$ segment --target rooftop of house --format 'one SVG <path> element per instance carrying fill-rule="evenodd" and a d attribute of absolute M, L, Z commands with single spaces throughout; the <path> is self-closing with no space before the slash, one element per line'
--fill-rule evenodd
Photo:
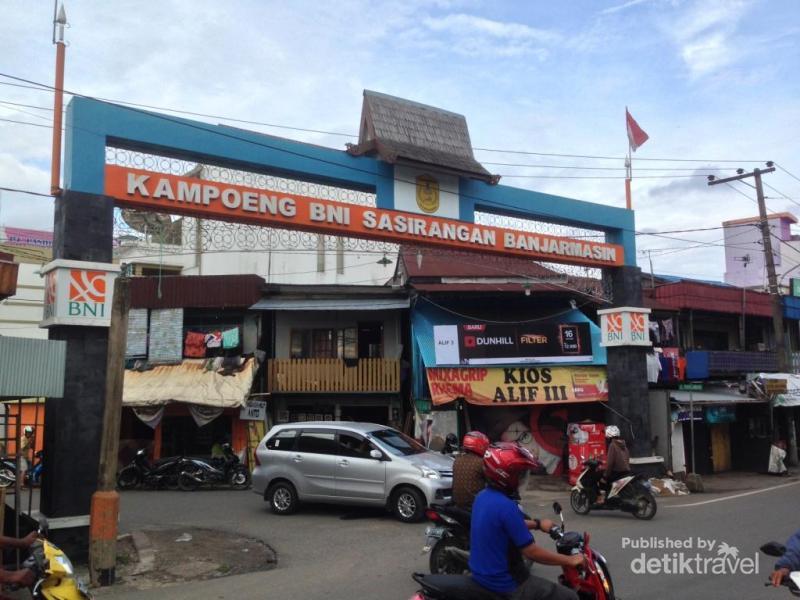
<path fill-rule="evenodd" d="M 756 223 L 762 219 L 759 215 L 754 217 L 751 217 L 733 220 L 725 221 L 722 223 L 722 227 L 726 227 Z M 781 220 L 787 220 L 794 224 L 798 223 L 798 219 L 792 213 L 784 212 L 772 213 L 767 215 L 768 220 L 780 219 Z"/>
<path fill-rule="evenodd" d="M 364 89 L 364 95 L 358 145 L 348 145 L 348 152 L 354 155 L 376 154 L 386 162 L 432 167 L 459 175 L 495 184 L 499 179 L 483 167 L 474 157 L 466 119 L 462 115 L 431 106 Z"/>

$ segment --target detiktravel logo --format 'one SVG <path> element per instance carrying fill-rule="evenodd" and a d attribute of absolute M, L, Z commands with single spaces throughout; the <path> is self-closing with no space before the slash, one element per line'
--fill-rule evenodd
<path fill-rule="evenodd" d="M 756 551 L 752 556 L 741 556 L 738 548 L 723 541 L 698 537 L 690 537 L 683 539 L 666 537 L 662 538 L 653 536 L 636 538 L 622 537 L 622 549 L 639 550 L 629 564 L 633 574 L 641 575 L 754 575 L 759 573 L 759 555 Z"/>
<path fill-rule="evenodd" d="M 94 317 L 105 317 L 106 290 L 106 271 L 92 271 L 77 269 L 70 269 L 68 313 L 69 316 Z"/>

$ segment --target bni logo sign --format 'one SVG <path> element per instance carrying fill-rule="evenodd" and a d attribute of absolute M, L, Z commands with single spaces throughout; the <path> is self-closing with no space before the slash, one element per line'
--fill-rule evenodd
<path fill-rule="evenodd" d="M 105 317 L 106 289 L 106 272 L 75 269 L 70 269 L 69 287 L 68 316 L 93 317 Z"/>

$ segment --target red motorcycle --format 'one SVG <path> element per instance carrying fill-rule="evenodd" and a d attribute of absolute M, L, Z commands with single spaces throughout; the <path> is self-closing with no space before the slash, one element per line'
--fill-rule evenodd
<path fill-rule="evenodd" d="M 562 506 L 557 502 L 552 505 L 555 512 L 560 518 L 561 526 L 553 526 L 549 533 L 550 537 L 556 542 L 556 549 L 558 553 L 566 555 L 584 554 L 584 568 L 563 567 L 558 583 L 576 591 L 581 600 L 616 600 L 613 583 L 607 563 L 602 555 L 590 547 L 590 537 L 589 533 L 565 532 Z M 431 575 L 416 573 L 412 577 L 421 587 L 410 600 L 500 600 L 501 597 L 487 590 L 465 575 Z"/>

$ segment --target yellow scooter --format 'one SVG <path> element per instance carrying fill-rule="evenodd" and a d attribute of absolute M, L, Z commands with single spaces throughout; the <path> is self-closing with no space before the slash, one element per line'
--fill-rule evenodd
<path fill-rule="evenodd" d="M 22 567 L 29 569 L 34 573 L 36 579 L 30 589 L 33 600 L 83 600 L 92 598 L 85 584 L 75 576 L 74 568 L 70 560 L 63 551 L 46 539 L 49 531 L 46 519 L 42 518 L 39 523 L 39 537 L 30 547 L 30 556 L 23 562 Z"/>

